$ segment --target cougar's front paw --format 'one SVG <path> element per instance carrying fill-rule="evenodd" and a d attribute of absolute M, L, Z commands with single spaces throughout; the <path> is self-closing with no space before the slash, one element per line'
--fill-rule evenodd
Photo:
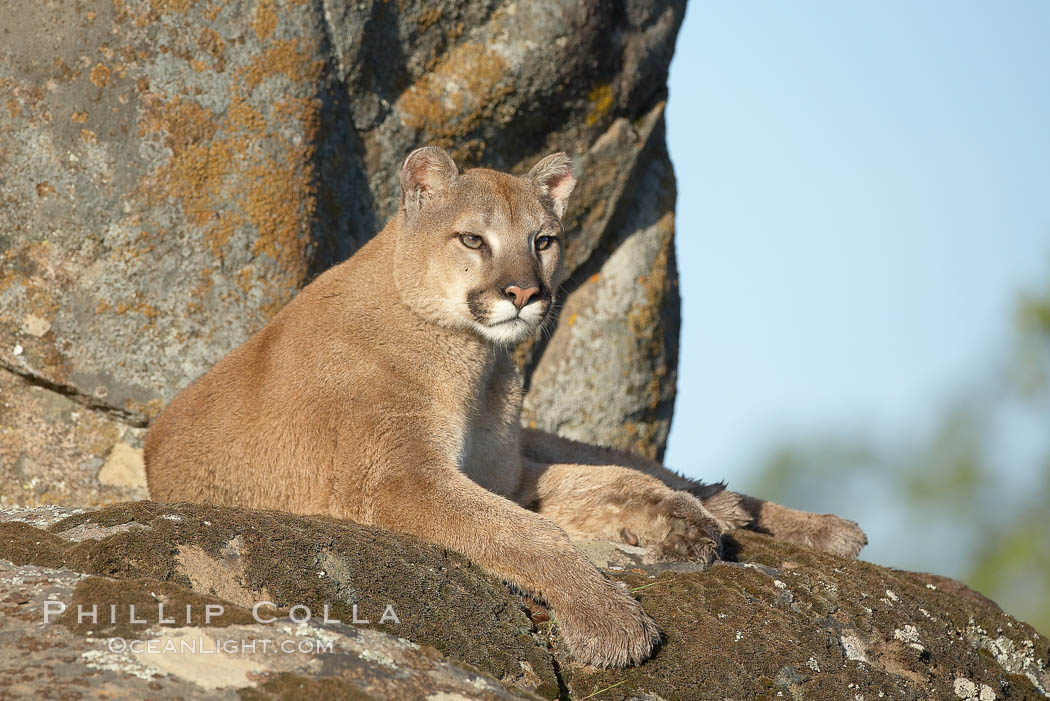
<path fill-rule="evenodd" d="M 575 600 L 555 612 L 559 632 L 574 657 L 582 663 L 604 668 L 623 667 L 639 664 L 649 657 L 660 640 L 660 633 L 655 623 L 644 611 L 639 603 L 618 586 L 610 582 L 606 594 L 595 599 Z"/>
<path fill-rule="evenodd" d="M 720 557 L 722 549 L 721 536 L 723 528 L 695 497 L 685 492 L 673 492 L 656 504 L 654 524 L 657 530 L 656 535 L 647 545 L 654 557 L 663 561 L 690 561 L 709 564 Z"/>

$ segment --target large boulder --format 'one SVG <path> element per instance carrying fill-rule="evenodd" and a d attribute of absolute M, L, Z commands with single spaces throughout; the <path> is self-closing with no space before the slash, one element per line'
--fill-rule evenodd
<path fill-rule="evenodd" d="M 678 304 L 674 252 L 674 178 L 664 145 L 663 107 L 667 69 L 685 0 L 613 2 L 597 0 L 484 0 L 474 3 L 299 0 L 81 0 L 13 0 L 0 15 L 0 388 L 0 504 L 92 504 L 144 496 L 139 452 L 144 429 L 174 394 L 260 327 L 314 275 L 351 254 L 396 211 L 398 167 L 410 149 L 428 142 L 445 146 L 464 166 L 487 165 L 520 173 L 553 149 L 572 153 L 580 185 L 567 214 L 568 298 L 554 338 L 521 349 L 518 357 L 532 384 L 524 420 L 578 438 L 660 456 L 669 426 L 677 365 Z"/>
<path fill-rule="evenodd" d="M 591 559 L 632 590 L 666 635 L 653 659 L 634 669 L 604 671 L 578 664 L 561 647 L 556 624 L 542 607 L 524 599 L 455 554 L 409 537 L 329 519 L 200 505 L 139 502 L 112 506 L 98 511 L 49 508 L 0 511 L 0 684 L 17 695 L 58 698 L 74 691 L 136 697 L 147 687 L 156 698 L 295 698 L 326 693 L 345 698 L 475 698 L 727 699 L 1030 699 L 1050 696 L 1050 648 L 1046 639 L 987 600 L 952 580 L 846 560 L 751 533 L 737 532 L 729 561 L 705 570 L 690 564 L 654 564 L 638 548 L 599 542 L 580 543 Z M 291 653 L 264 656 L 239 641 L 292 641 Z M 209 651 L 176 655 L 165 647 L 195 640 Z M 250 609 L 259 601 L 274 602 L 260 613 L 276 622 L 256 623 Z M 98 606 L 101 620 L 77 619 L 77 607 Z M 206 623 L 201 614 L 207 605 L 224 605 L 223 614 Z M 236 640 L 234 647 L 211 654 L 220 640 Z M 158 624 L 160 601 L 172 623 Z M 51 601 L 51 622 L 44 624 L 45 601 Z M 130 604 L 145 624 L 130 621 Z M 398 618 L 382 620 L 388 604 Z M 326 604 L 333 623 L 320 620 Z"/>

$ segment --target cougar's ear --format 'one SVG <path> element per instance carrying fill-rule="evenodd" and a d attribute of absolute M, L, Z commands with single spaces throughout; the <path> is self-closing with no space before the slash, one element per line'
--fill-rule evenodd
<path fill-rule="evenodd" d="M 426 201 L 438 195 L 450 186 L 458 176 L 458 168 L 447 152 L 436 146 L 426 146 L 413 151 L 406 159 L 400 173 L 401 195 L 401 206 L 409 213 L 417 212 Z"/>
<path fill-rule="evenodd" d="M 573 176 L 571 160 L 565 153 L 559 152 L 545 157 L 536 164 L 530 171 L 528 176 L 543 194 L 551 199 L 555 213 L 560 219 L 566 210 L 568 198 L 573 190 L 576 182 Z"/>

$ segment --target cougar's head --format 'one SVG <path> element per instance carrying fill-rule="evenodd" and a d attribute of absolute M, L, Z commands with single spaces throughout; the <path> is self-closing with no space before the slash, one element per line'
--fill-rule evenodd
<path fill-rule="evenodd" d="M 569 157 L 560 152 L 540 160 L 524 178 L 486 169 L 473 169 L 460 173 L 450 156 L 438 147 L 423 147 L 408 156 L 401 171 L 401 218 L 394 269 L 398 290 L 404 302 L 424 318 L 445 327 L 469 329 L 494 345 L 512 345 L 538 330 L 551 312 L 563 245 L 561 219 L 574 184 Z"/>

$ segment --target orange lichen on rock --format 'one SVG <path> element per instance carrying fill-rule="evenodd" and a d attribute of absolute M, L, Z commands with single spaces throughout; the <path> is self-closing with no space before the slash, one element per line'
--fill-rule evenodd
<path fill-rule="evenodd" d="M 236 140 L 225 140 L 216 140 L 190 145 L 159 169 L 144 185 L 149 193 L 148 198 L 155 202 L 166 198 L 181 201 L 183 213 L 190 222 L 198 226 L 203 226 L 214 220 L 216 208 L 224 201 L 223 190 L 237 154 L 247 143 L 238 144 Z"/>
<path fill-rule="evenodd" d="M 265 40 L 269 38 L 277 27 L 277 16 L 274 5 L 274 0 L 258 0 L 253 20 L 251 26 L 259 40 Z"/>
<path fill-rule="evenodd" d="M 160 13 L 177 12 L 182 13 L 186 12 L 195 4 L 197 0 L 150 0 L 150 6 L 153 11 Z"/>
<path fill-rule="evenodd" d="M 247 265 L 239 270 L 234 276 L 234 280 L 238 288 L 246 295 L 251 291 L 253 285 L 255 272 L 253 266 Z"/>
<path fill-rule="evenodd" d="M 609 113 L 613 105 L 613 94 L 610 84 L 601 84 L 594 87 L 588 95 L 588 100 L 591 107 L 590 111 L 585 119 L 587 126 L 593 126 L 604 119 Z"/>
<path fill-rule="evenodd" d="M 425 30 L 439 22 L 443 15 L 443 11 L 442 7 L 432 6 L 423 9 L 418 16 L 417 23 L 420 29 Z"/>
<path fill-rule="evenodd" d="M 164 101 L 154 96 L 150 96 L 145 101 L 145 108 L 139 124 L 139 135 L 143 136 L 153 133 L 165 133 L 165 144 L 177 155 L 181 154 L 189 147 L 212 138 L 217 130 L 217 125 L 213 113 L 194 101 L 177 97 L 170 101 Z"/>
<path fill-rule="evenodd" d="M 315 47 L 306 45 L 299 39 L 274 41 L 269 48 L 253 58 L 249 64 L 238 70 L 237 77 L 248 90 L 252 90 L 268 78 L 283 75 L 293 82 L 316 81 L 320 76 L 324 66 L 323 61 L 313 58 L 317 55 Z"/>
<path fill-rule="evenodd" d="M 284 122 L 298 121 L 306 133 L 314 134 L 320 125 L 320 115 L 321 101 L 315 97 L 304 97 L 300 98 L 288 97 L 272 105 L 273 114 L 279 121 Z"/>
<path fill-rule="evenodd" d="M 111 307 L 114 313 L 122 315 L 131 312 L 142 314 L 146 320 L 145 328 L 151 328 L 155 326 L 157 318 L 159 314 L 157 308 L 153 305 L 143 300 L 131 301 L 124 300 Z"/>
<path fill-rule="evenodd" d="M 241 200 L 248 217 L 258 233 L 253 248 L 255 255 L 263 253 L 293 270 L 302 266 L 307 239 L 299 225 L 308 211 L 313 209 L 314 199 L 313 187 L 308 183 L 312 178 L 312 167 L 305 161 L 306 149 L 299 149 L 288 164 L 264 163 L 249 168 L 246 173 L 256 186 L 245 190 Z"/>
<path fill-rule="evenodd" d="M 215 30 L 208 28 L 203 28 L 197 42 L 201 49 L 213 57 L 216 62 L 215 71 L 222 72 L 225 67 L 225 50 L 226 46 L 225 42 L 219 34 Z"/>
<path fill-rule="evenodd" d="M 233 98 L 227 112 L 227 118 L 232 125 L 244 130 L 256 132 L 260 132 L 266 128 L 266 121 L 259 111 L 245 100 L 239 96 Z"/>
<path fill-rule="evenodd" d="M 399 98 L 397 105 L 406 125 L 417 130 L 429 129 L 434 135 L 434 143 L 450 146 L 454 136 L 466 134 L 487 118 L 492 116 L 501 99 L 514 90 L 508 78 L 506 61 L 501 55 L 474 41 L 467 41 L 453 48 L 433 71 L 424 75 Z"/>
<path fill-rule="evenodd" d="M 234 211 L 216 212 L 217 222 L 204 233 L 204 241 L 216 258 L 222 261 L 226 247 L 236 230 L 245 223 L 245 218 L 240 212 Z"/>
<path fill-rule="evenodd" d="M 274 309 L 285 303 L 305 278 L 315 199 L 312 162 L 314 138 L 320 126 L 320 100 L 315 97 L 324 66 L 313 44 L 307 39 L 272 40 L 277 18 L 267 19 L 275 10 L 273 1 L 259 4 L 255 26 L 264 48 L 233 70 L 228 105 L 222 113 L 213 113 L 191 98 L 148 95 L 139 122 L 140 136 L 151 136 L 171 149 L 171 157 L 140 182 L 139 193 L 148 203 L 177 203 L 186 222 L 195 228 L 219 265 L 223 266 L 229 243 L 238 230 L 248 229 L 252 235 L 252 255 L 265 255 L 276 263 L 276 273 L 247 281 L 247 288 L 260 288 L 265 308 Z M 223 70 L 224 41 L 216 32 L 205 29 L 197 42 L 218 60 L 215 70 Z M 272 96 L 253 96 L 253 90 L 273 77 L 293 84 L 281 88 L 281 100 L 274 103 Z M 201 309 L 207 289 L 201 289 L 184 307 L 187 314 Z M 287 137 L 289 125 L 299 138 Z M 269 109 L 259 107 L 264 100 Z"/>
<path fill-rule="evenodd" d="M 89 77 L 90 81 L 95 85 L 99 87 L 104 87 L 109 83 L 110 75 L 110 69 L 100 62 L 91 71 Z"/>

